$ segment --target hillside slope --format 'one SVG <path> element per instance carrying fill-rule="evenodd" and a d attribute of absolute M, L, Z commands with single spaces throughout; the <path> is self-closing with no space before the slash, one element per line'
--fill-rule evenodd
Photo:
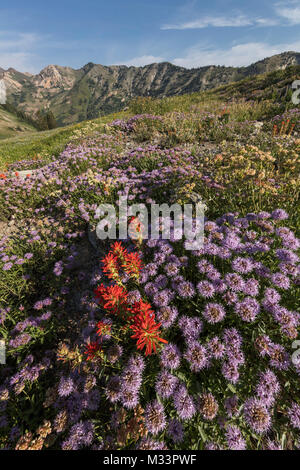
<path fill-rule="evenodd" d="M 24 121 L 14 114 L 5 110 L 0 104 L 0 139 L 3 139 L 17 136 L 17 135 L 35 131 L 36 129 L 28 123 Z"/>
<path fill-rule="evenodd" d="M 172 112 L 190 112 L 194 109 L 201 109 L 210 106 L 218 107 L 229 105 L 233 101 L 241 102 L 246 101 L 246 105 L 243 118 L 267 120 L 294 106 L 291 100 L 292 89 L 291 85 L 293 81 L 300 77 L 300 65 L 273 72 L 254 76 L 210 90 L 160 98 L 144 97 L 136 98 L 129 103 L 129 110 L 105 115 L 100 118 L 93 119 L 47 131 L 38 131 L 21 122 L 20 127 L 26 127 L 26 131 L 8 131 L 0 141 L 0 171 L 7 163 L 39 155 L 44 158 L 59 154 L 74 136 L 83 135 L 88 135 L 93 131 L 102 129 L 102 126 L 116 119 L 123 119 L 134 114 L 164 114 Z M 2 126 L 7 125 L 7 121 L 3 121 Z M 254 104 L 259 103 L 259 108 Z M 9 117 L 13 119 L 14 115 Z"/>

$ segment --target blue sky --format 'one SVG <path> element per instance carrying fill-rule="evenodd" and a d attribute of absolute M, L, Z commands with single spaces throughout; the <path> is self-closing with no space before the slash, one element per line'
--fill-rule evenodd
<path fill-rule="evenodd" d="M 240 0 L 212 0 L 208 1 L 190 0 L 55 0 L 48 1 L 23 0 L 13 0 L 0 5 L 0 67 L 4 68 L 13 67 L 21 71 L 36 73 L 49 64 L 63 65 L 78 68 L 89 62 L 100 63 L 106 65 L 118 64 L 133 65 L 143 65 L 154 62 L 167 61 L 189 68 L 213 64 L 222 65 L 243 66 L 277 53 L 289 50 L 300 51 L 300 1 Z"/>

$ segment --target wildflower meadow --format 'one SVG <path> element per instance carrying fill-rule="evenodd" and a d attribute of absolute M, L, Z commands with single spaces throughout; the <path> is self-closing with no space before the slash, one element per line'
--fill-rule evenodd
<path fill-rule="evenodd" d="M 12 160 L 0 171 L 0 330 L 3 351 L 0 369 L 0 448 L 22 450 L 294 450 L 300 448 L 300 414 L 299 205 L 299 111 L 298 107 L 264 118 L 265 108 L 260 104 L 210 102 L 181 104 L 181 96 L 171 110 L 158 113 L 155 104 L 162 109 L 164 101 L 143 99 L 133 105 L 143 108 L 134 114 L 132 109 L 102 124 L 82 123 L 60 154 Z M 126 196 L 129 204 L 141 204 L 150 209 L 153 204 L 194 204 L 195 194 L 206 204 L 203 245 L 197 249 L 187 249 L 187 237 L 177 238 L 173 218 L 160 217 L 159 224 L 169 223 L 171 228 L 169 239 L 143 237 L 138 215 L 128 217 L 128 237 L 100 240 L 96 234 L 99 204 L 108 204 L 117 210 L 120 196 Z"/>

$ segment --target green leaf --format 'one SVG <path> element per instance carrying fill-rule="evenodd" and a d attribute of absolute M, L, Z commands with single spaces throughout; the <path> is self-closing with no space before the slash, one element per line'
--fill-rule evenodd
<path fill-rule="evenodd" d="M 232 384 L 228 384 L 228 389 L 234 393 L 236 393 L 236 389 Z"/>
<path fill-rule="evenodd" d="M 203 428 L 200 426 L 198 426 L 198 429 L 203 442 L 206 442 L 207 441 L 207 437 L 205 432 Z"/>

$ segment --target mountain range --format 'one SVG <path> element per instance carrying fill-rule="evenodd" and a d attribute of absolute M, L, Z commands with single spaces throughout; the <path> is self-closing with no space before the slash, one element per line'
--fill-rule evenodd
<path fill-rule="evenodd" d="M 11 68 L 7 70 L 0 68 L 0 79 L 5 80 L 8 102 L 16 108 L 31 116 L 41 109 L 50 109 L 54 114 L 59 125 L 65 125 L 93 118 L 123 109 L 132 98 L 139 96 L 149 96 L 158 98 L 210 89 L 256 75 L 286 69 L 287 67 L 300 64 L 300 53 L 294 52 L 285 52 L 265 59 L 245 67 L 229 67 L 212 65 L 198 68 L 188 69 L 174 65 L 168 62 L 152 64 L 140 67 L 118 65 L 106 66 L 90 63 L 79 69 L 55 65 L 50 65 L 46 67 L 37 74 L 23 73 Z"/>

